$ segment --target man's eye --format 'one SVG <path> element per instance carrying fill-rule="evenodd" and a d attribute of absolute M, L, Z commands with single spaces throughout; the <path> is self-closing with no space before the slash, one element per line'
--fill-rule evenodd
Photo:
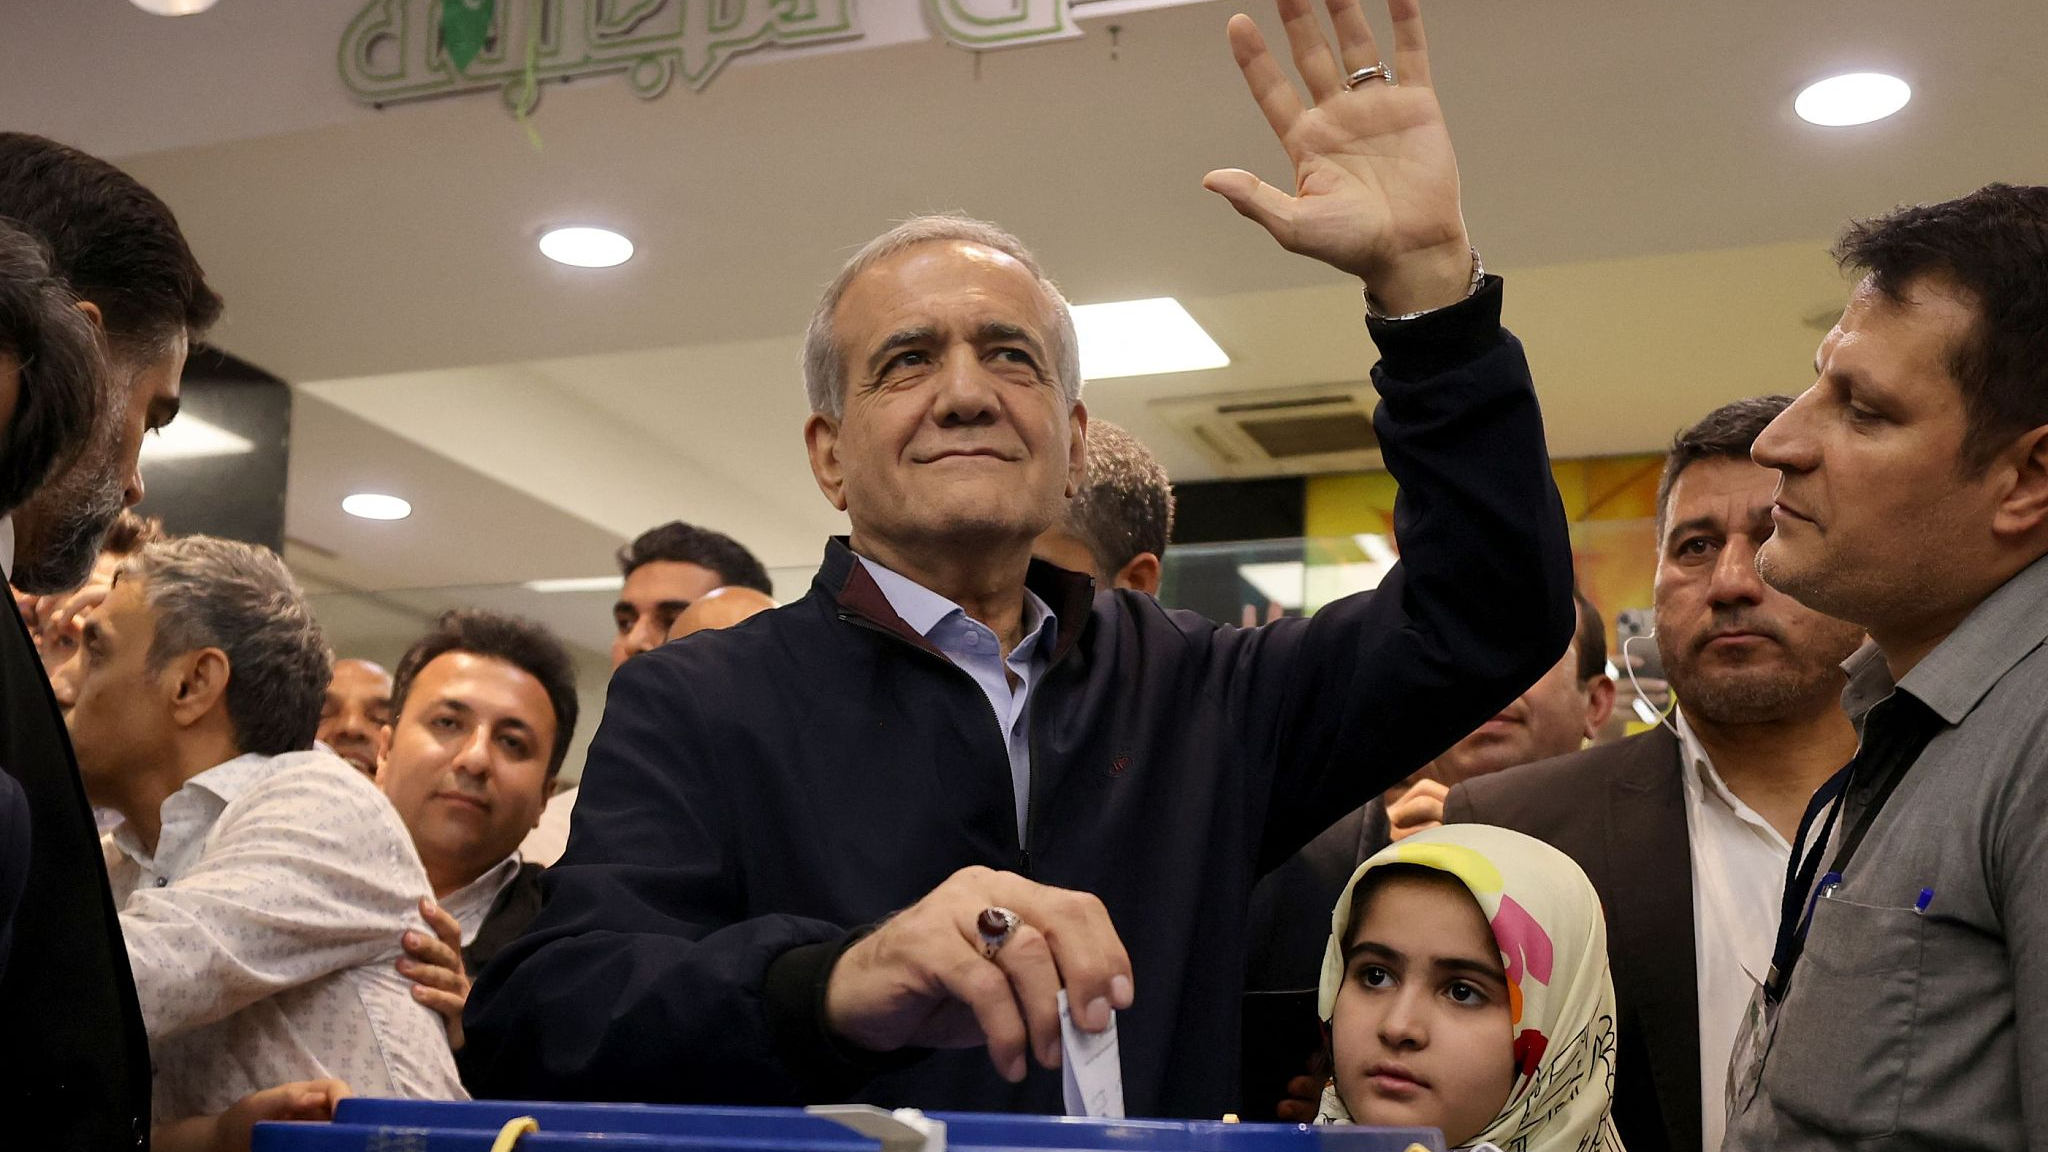
<path fill-rule="evenodd" d="M 1036 366 L 1036 359 L 1029 351 L 1019 348 L 1004 348 L 997 351 L 998 356 L 1007 358 L 1014 362 L 1032 366 Z"/>
<path fill-rule="evenodd" d="M 930 354 L 921 350 L 904 350 L 890 358 L 885 367 L 885 372 L 904 368 L 925 366 L 933 362 Z"/>
<path fill-rule="evenodd" d="M 1700 557 L 1708 554 L 1714 549 L 1714 541 L 1704 537 L 1693 537 L 1682 542 L 1677 549 L 1677 554 L 1682 557 Z"/>

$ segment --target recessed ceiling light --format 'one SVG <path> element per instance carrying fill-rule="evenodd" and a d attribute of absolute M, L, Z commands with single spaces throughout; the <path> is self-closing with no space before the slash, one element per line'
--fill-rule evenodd
<path fill-rule="evenodd" d="M 540 237 L 539 246 L 543 254 L 559 263 L 584 268 L 607 268 L 622 264 L 633 256 L 634 247 L 630 240 L 616 232 L 596 227 L 568 227 L 551 230 Z"/>
<path fill-rule="evenodd" d="M 541 593 L 578 593 L 618 591 L 624 587 L 624 577 L 614 575 L 593 577 L 544 579 L 525 582 L 525 586 L 528 590 Z"/>
<path fill-rule="evenodd" d="M 182 16 L 198 14 L 211 8 L 217 0 L 131 0 L 135 7 L 151 14 L 162 16 Z"/>
<path fill-rule="evenodd" d="M 140 459 L 145 462 L 245 454 L 255 451 L 253 442 L 224 428 L 186 413 L 142 440 Z"/>
<path fill-rule="evenodd" d="M 1098 379 L 1212 369 L 1227 366 L 1231 360 L 1177 300 L 1170 297 L 1074 306 L 1071 310 L 1079 339 L 1081 367 L 1084 379 Z"/>
<path fill-rule="evenodd" d="M 408 501 L 392 495 L 371 493 L 357 493 L 343 498 L 342 509 L 351 515 L 372 520 L 392 521 L 407 518 L 411 513 L 412 507 Z"/>
<path fill-rule="evenodd" d="M 1839 75 L 1816 82 L 1800 92 L 1794 103 L 1795 112 L 1804 120 L 1820 126 L 1848 126 L 1872 122 L 1892 115 L 1902 109 L 1911 99 L 1911 88 L 1904 80 L 1887 74 L 1864 72 Z"/>

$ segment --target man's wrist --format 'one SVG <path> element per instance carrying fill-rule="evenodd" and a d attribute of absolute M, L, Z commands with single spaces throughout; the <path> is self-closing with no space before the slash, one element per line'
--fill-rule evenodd
<path fill-rule="evenodd" d="M 874 1052 L 858 1047 L 832 1031 L 827 1010 L 827 992 L 834 968 L 851 948 L 875 929 L 869 925 L 838 939 L 800 946 L 787 950 L 770 963 L 762 988 L 764 1013 L 777 1055 L 808 1098 L 833 1099 L 851 1095 L 875 1075 L 908 1066 L 928 1056 L 927 1049 L 907 1048 L 891 1052 Z"/>
<path fill-rule="evenodd" d="M 1411 255 L 1395 266 L 1363 278 L 1368 314 L 1378 318 L 1393 318 L 1419 314 L 1452 305 L 1471 296 L 1480 278 L 1478 253 L 1462 233 L 1456 240 L 1427 253 Z"/>

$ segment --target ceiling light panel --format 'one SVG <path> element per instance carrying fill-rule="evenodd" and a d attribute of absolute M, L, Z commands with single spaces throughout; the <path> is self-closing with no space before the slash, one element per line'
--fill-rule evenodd
<path fill-rule="evenodd" d="M 1169 297 L 1073 306 L 1071 310 L 1080 343 L 1082 377 L 1090 380 L 1215 369 L 1230 365 L 1229 357 L 1177 300 Z"/>
<path fill-rule="evenodd" d="M 255 451 L 253 442 L 224 428 L 186 413 L 178 417 L 157 431 L 144 437 L 140 452 L 140 461 L 149 462 L 246 454 Z"/>

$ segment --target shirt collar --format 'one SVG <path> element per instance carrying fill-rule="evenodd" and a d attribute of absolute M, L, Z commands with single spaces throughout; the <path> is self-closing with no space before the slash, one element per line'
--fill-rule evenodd
<path fill-rule="evenodd" d="M 1950 725 L 1959 724 L 2012 668 L 2048 638 L 2048 556 L 2043 556 L 2012 577 L 1974 608 L 1962 623 L 1911 669 L 1895 687 L 1912 694 Z M 1851 713 L 1859 716 L 1892 688 L 1888 664 L 1875 652 L 1875 644 L 1868 644 L 1844 665 L 1853 678 L 1843 701 L 1862 705 Z"/>
<path fill-rule="evenodd" d="M 125 820 L 112 829 L 111 838 L 123 854 L 157 875 L 173 877 L 182 873 L 222 812 L 250 788 L 280 769 L 332 754 L 310 751 L 270 756 L 248 752 L 196 774 L 162 803 L 159 837 L 155 853 L 148 852 Z"/>
<path fill-rule="evenodd" d="M 1708 796 L 1713 796 L 1739 819 L 1769 833 L 1775 840 L 1782 841 L 1783 836 L 1728 787 L 1713 764 L 1710 756 L 1685 717 L 1682 706 L 1673 708 L 1672 716 L 1681 746 L 1684 770 L 1681 774 L 1685 798 L 1688 804 L 1696 806 L 1705 802 Z"/>
<path fill-rule="evenodd" d="M 11 514 L 0 516 L 0 581 L 11 581 L 14 564 L 15 544 L 15 531 Z"/>
<path fill-rule="evenodd" d="M 857 556 L 857 560 L 869 573 L 899 618 L 919 634 L 929 639 L 937 628 L 954 614 L 967 615 L 957 603 L 863 556 Z M 1026 587 L 1021 630 L 1024 638 L 1017 652 L 1034 651 L 1052 631 L 1045 627 L 1052 614 L 1044 600 Z"/>
<path fill-rule="evenodd" d="M 459 922 L 461 930 L 461 944 L 466 947 L 473 943 L 482 925 L 507 885 L 513 880 L 524 862 L 516 849 L 512 854 L 468 884 L 439 901 L 442 907 Z"/>

